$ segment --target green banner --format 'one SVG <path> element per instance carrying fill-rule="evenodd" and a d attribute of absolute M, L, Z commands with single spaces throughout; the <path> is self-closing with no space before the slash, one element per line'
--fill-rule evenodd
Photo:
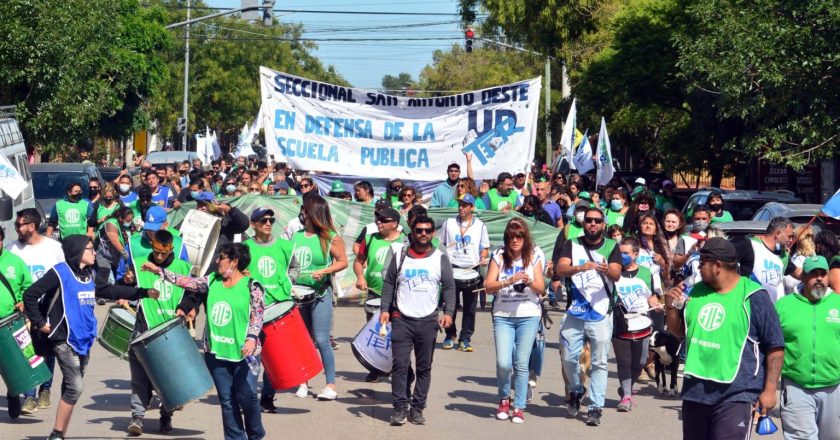
<path fill-rule="evenodd" d="M 349 263 L 348 268 L 337 275 L 346 297 L 357 297 L 354 286 L 356 279 L 352 269 L 354 259 L 352 245 L 365 226 L 374 222 L 373 206 L 356 202 L 326 197 L 330 207 L 334 225 L 343 238 Z M 301 199 L 296 196 L 269 196 L 253 194 L 249 194 L 232 198 L 222 198 L 221 201 L 239 209 L 248 217 L 256 208 L 269 208 L 274 211 L 276 220 L 273 229 L 274 236 L 281 236 L 289 221 L 298 215 L 301 205 Z M 475 214 L 487 225 L 492 250 L 497 249 L 503 242 L 504 229 L 511 218 L 518 217 L 523 218 L 517 213 L 502 214 L 498 212 L 481 210 Z M 533 219 L 525 219 L 529 227 L 534 243 L 545 253 L 547 260 L 551 260 L 555 242 L 560 230 Z M 169 214 L 169 223 L 177 229 L 188 212 L 196 206 L 195 202 L 183 203 L 181 208 L 172 210 Z M 438 228 L 446 218 L 457 216 L 457 208 L 435 208 L 428 211 L 430 217 L 434 219 Z M 403 228 L 408 229 L 404 219 Z M 254 231 L 248 230 L 249 236 Z"/>

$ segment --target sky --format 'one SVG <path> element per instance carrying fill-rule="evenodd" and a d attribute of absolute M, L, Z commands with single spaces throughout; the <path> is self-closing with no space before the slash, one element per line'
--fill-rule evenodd
<path fill-rule="evenodd" d="M 363 42 L 325 41 L 317 42 L 318 48 L 314 53 L 326 65 L 333 65 L 340 74 L 355 87 L 379 89 L 384 75 L 389 74 L 395 76 L 401 72 L 409 72 L 416 81 L 422 68 L 432 62 L 432 54 L 437 49 L 449 49 L 453 43 L 463 44 L 463 32 L 459 29 L 458 0 L 352 0 L 277 0 L 274 9 L 329 10 L 334 11 L 440 13 L 453 14 L 448 16 L 413 16 L 292 13 L 275 12 L 275 20 L 285 23 L 299 23 L 304 25 L 306 38 L 444 38 L 448 40 L 418 41 L 367 41 Z M 204 0 L 209 6 L 236 8 L 241 7 L 241 0 Z"/>

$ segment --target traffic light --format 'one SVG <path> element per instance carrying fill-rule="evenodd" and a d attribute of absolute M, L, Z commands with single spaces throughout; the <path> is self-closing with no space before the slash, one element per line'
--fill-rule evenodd
<path fill-rule="evenodd" d="M 176 121 L 176 129 L 178 133 L 186 133 L 187 128 L 186 125 L 186 119 L 181 117 L 178 117 Z"/>
<path fill-rule="evenodd" d="M 273 23 L 273 8 L 276 0 L 264 0 L 263 5 L 264 6 L 263 13 L 263 24 L 266 26 L 271 26 Z"/>
<path fill-rule="evenodd" d="M 473 50 L 473 44 L 474 32 L 472 28 L 468 28 L 465 32 L 465 49 L 467 53 L 471 53 Z"/>

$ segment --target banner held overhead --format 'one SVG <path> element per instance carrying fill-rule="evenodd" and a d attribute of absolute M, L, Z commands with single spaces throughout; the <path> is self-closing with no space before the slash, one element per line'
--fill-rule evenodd
<path fill-rule="evenodd" d="M 541 78 L 455 95 L 425 98 L 391 96 L 371 90 L 346 87 L 320 82 L 261 67 L 260 74 L 263 120 L 268 151 L 278 160 L 286 161 L 297 169 L 323 171 L 383 178 L 409 178 L 415 180 L 439 180 L 449 164 L 456 162 L 466 167 L 465 153 L 472 153 L 474 174 L 479 179 L 494 178 L 501 172 L 527 172 L 534 157 Z"/>

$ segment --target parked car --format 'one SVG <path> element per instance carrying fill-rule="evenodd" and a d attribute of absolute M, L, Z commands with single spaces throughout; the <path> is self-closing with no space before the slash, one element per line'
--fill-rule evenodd
<path fill-rule="evenodd" d="M 186 160 L 191 163 L 195 159 L 199 159 L 197 153 L 189 151 L 155 151 L 148 154 L 145 158 L 145 160 L 150 162 L 154 166 L 178 164 Z"/>
<path fill-rule="evenodd" d="M 103 177 L 96 166 L 91 163 L 44 163 L 32 165 L 31 170 L 35 198 L 42 208 L 48 219 L 55 203 L 66 195 L 67 186 L 72 182 L 78 182 L 82 187 L 82 192 L 87 198 L 88 185 L 91 177 L 96 177 L 103 181 Z"/>
<path fill-rule="evenodd" d="M 104 178 L 103 185 L 106 183 L 112 182 L 119 176 L 121 172 L 121 168 L 117 167 L 103 167 L 99 166 L 101 167 L 97 167 L 102 177 Z"/>
<path fill-rule="evenodd" d="M 713 226 L 722 230 L 734 245 L 750 236 L 765 234 L 770 221 L 747 220 L 745 221 L 738 221 L 715 223 Z M 822 231 L 819 225 L 813 225 L 814 233 Z M 794 221 L 795 227 L 807 223 L 807 219 L 805 222 L 801 222 Z"/>
<path fill-rule="evenodd" d="M 753 220 L 769 220 L 779 216 L 791 219 L 794 223 L 801 224 L 807 224 L 821 209 L 824 205 L 816 204 L 792 204 L 775 202 L 771 202 L 766 204 L 755 213 Z M 826 229 L 840 235 L 840 221 L 830 217 L 817 217 L 813 223 L 817 225 L 822 229 Z"/>
<path fill-rule="evenodd" d="M 17 211 L 27 208 L 35 208 L 40 210 L 35 200 L 29 163 L 22 134 L 15 118 L 14 107 L 0 107 L 0 152 L 17 172 L 26 181 L 26 185 L 18 196 L 13 199 L 0 189 L 0 225 L 5 229 L 5 244 L 17 240 L 17 233 L 14 227 L 14 216 Z M 5 175 L 12 171 L 0 168 L 1 172 Z"/>
<path fill-rule="evenodd" d="M 745 190 L 724 190 L 713 188 L 705 188 L 696 192 L 689 198 L 682 211 L 686 218 L 690 218 L 693 212 L 694 207 L 700 204 L 705 204 L 711 191 L 715 190 L 719 191 L 722 195 L 724 203 L 724 209 L 732 214 L 734 220 L 748 220 L 752 219 L 756 212 L 768 202 L 795 203 L 802 203 L 802 200 L 798 198 L 792 193 L 788 191 L 774 191 L 768 192 Z"/>

